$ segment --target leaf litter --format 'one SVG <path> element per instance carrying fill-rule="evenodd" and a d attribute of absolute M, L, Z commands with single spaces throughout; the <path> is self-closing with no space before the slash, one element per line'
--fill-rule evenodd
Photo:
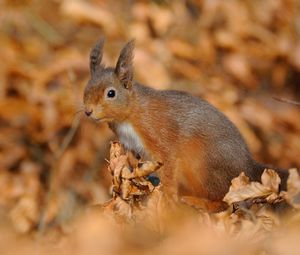
<path fill-rule="evenodd" d="M 82 109 L 81 98 L 88 74 L 88 52 L 98 36 L 105 35 L 107 39 L 105 63 L 113 64 L 121 45 L 130 38 L 136 38 L 135 71 L 137 80 L 158 89 L 174 88 L 186 90 L 211 102 L 232 119 L 246 139 L 256 159 L 287 168 L 300 166 L 300 110 L 293 102 L 299 102 L 300 39 L 299 32 L 299 2 L 294 0 L 236 1 L 189 0 L 185 1 L 145 1 L 81 0 L 45 1 L 28 0 L 24 1 L 1 1 L 0 51 L 2 60 L 0 67 L 0 245 L 2 254 L 60 254 L 64 253 L 81 254 L 150 254 L 225 254 L 299 254 L 300 219 L 299 208 L 299 176 L 297 171 L 291 169 L 287 192 L 277 191 L 278 178 L 268 169 L 261 183 L 251 183 L 246 176 L 238 177 L 227 196 L 229 209 L 217 214 L 210 214 L 186 202 L 183 207 L 164 197 L 163 188 L 144 175 L 158 167 L 156 162 L 144 162 L 145 171 L 140 171 L 139 160 L 129 153 L 114 162 L 119 168 L 115 168 L 111 159 L 111 169 L 107 171 L 105 159 L 112 136 L 106 127 L 95 125 L 82 117 L 78 126 L 71 124 L 75 112 Z M 274 101 L 272 97 L 281 98 L 288 103 Z M 84 216 L 83 209 L 92 206 Z"/>
<path fill-rule="evenodd" d="M 198 254 L 202 252 L 208 252 L 208 254 L 223 254 L 222 250 L 226 247 L 228 253 L 235 254 L 269 254 L 273 247 L 267 247 L 271 239 L 282 240 L 281 229 L 290 234 L 285 222 L 288 216 L 293 215 L 295 223 L 299 224 L 298 198 L 300 194 L 299 175 L 297 169 L 291 169 L 288 181 L 288 187 L 286 191 L 279 191 L 280 178 L 273 169 L 266 169 L 261 177 L 261 182 L 251 182 L 247 176 L 243 173 L 233 180 L 229 192 L 225 195 L 224 200 L 228 205 L 228 209 L 219 213 L 209 213 L 204 210 L 197 210 L 185 204 L 181 205 L 164 196 L 161 184 L 155 186 L 147 179 L 148 175 L 158 170 L 161 165 L 157 162 L 146 162 L 142 165 L 139 159 L 135 158 L 131 153 L 125 152 L 119 143 L 115 142 L 111 144 L 110 157 L 108 169 L 112 176 L 112 199 L 102 205 L 98 205 L 93 212 L 95 217 L 105 217 L 115 230 L 119 228 L 120 234 L 126 236 L 122 241 L 121 248 L 125 245 L 127 250 L 139 252 L 143 252 L 148 249 L 159 254 L 182 254 L 182 252 L 189 252 L 186 254 Z M 281 205 L 285 206 L 284 213 L 278 209 Z"/>

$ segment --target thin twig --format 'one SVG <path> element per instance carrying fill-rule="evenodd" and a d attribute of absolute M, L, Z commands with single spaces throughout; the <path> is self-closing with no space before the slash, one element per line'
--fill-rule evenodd
<path fill-rule="evenodd" d="M 45 201 L 45 205 L 42 211 L 40 219 L 38 226 L 38 229 L 39 233 L 43 233 L 45 229 L 45 218 L 47 209 L 50 201 L 53 195 L 53 180 L 55 176 L 55 170 L 57 167 L 59 160 L 73 139 L 80 124 L 80 117 L 74 119 L 70 128 L 68 132 L 64 138 L 62 143 L 58 151 L 54 154 L 55 160 L 55 161 L 50 172 L 49 180 L 48 181 L 49 185 L 49 189 L 46 196 Z"/>
<path fill-rule="evenodd" d="M 273 99 L 277 100 L 278 101 L 294 105 L 299 106 L 300 106 L 300 102 L 284 98 L 273 97 Z"/>
<path fill-rule="evenodd" d="M 68 146 L 71 142 L 75 134 L 78 129 L 80 122 L 80 117 L 76 118 L 75 118 L 67 134 L 64 138 L 59 150 L 58 151 L 55 155 L 55 158 L 58 159 L 60 158 Z"/>
<path fill-rule="evenodd" d="M 73 118 L 78 114 L 84 111 L 84 109 L 82 109 L 77 111 L 73 114 Z"/>

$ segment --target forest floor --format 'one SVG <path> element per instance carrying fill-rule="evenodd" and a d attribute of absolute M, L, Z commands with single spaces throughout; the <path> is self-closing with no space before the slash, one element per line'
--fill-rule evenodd
<path fill-rule="evenodd" d="M 300 231 L 299 192 L 300 180 L 295 168 L 300 168 L 300 40 L 300 7 L 297 0 L 202 0 L 170 1 L 166 0 L 146 1 L 81 0 L 43 1 L 33 0 L 15 1 L 5 0 L 0 2 L 0 143 L 0 242 L 1 254 L 90 254 L 222 254 L 226 253 L 237 254 L 299 254 Z M 90 49 L 99 38 L 106 37 L 104 63 L 114 66 L 121 47 L 133 37 L 136 42 L 134 62 L 136 80 L 157 89 L 180 89 L 204 98 L 221 110 L 235 123 L 245 138 L 256 160 L 290 170 L 287 192 L 278 191 L 280 179 L 272 170 L 266 170 L 260 183 L 249 182 L 246 176 L 241 175 L 232 181 L 232 186 L 224 199 L 229 209 L 219 213 L 209 214 L 199 206 L 183 203 L 182 207 L 164 197 L 161 186 L 156 187 L 143 176 L 128 178 L 128 174 L 119 172 L 111 165 L 110 144 L 115 138 L 105 125 L 97 125 L 82 115 L 82 93 L 89 76 L 88 58 Z M 150 162 L 146 171 L 155 171 L 158 166 Z M 122 182 L 115 182 L 123 173 Z"/>

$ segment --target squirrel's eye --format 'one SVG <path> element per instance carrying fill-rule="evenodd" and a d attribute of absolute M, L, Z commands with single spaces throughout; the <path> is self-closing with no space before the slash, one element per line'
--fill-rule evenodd
<path fill-rule="evenodd" d="M 110 98 L 114 98 L 116 94 L 115 90 L 111 89 L 107 92 L 107 97 Z"/>

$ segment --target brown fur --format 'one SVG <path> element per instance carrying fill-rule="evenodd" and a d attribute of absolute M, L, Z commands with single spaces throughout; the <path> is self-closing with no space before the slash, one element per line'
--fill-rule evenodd
<path fill-rule="evenodd" d="M 258 180 L 265 167 L 255 162 L 252 158 L 246 143 L 237 129 L 227 117 L 206 101 L 183 92 L 175 91 L 160 91 L 148 88 L 133 81 L 133 41 L 129 42 L 122 50 L 115 69 L 111 68 L 104 68 L 101 64 L 103 41 L 100 41 L 91 52 L 91 78 L 84 92 L 84 101 L 87 111 L 91 113 L 91 118 L 101 121 L 106 121 L 114 132 L 118 135 L 118 129 L 122 123 L 130 123 L 141 142 L 144 148 L 142 156 L 163 162 L 163 166 L 159 174 L 161 180 L 165 188 L 166 193 L 207 199 L 220 202 L 228 190 L 231 180 L 243 171 L 253 180 Z M 117 96 L 113 99 L 107 98 L 107 91 L 111 88 L 115 89 Z"/>

